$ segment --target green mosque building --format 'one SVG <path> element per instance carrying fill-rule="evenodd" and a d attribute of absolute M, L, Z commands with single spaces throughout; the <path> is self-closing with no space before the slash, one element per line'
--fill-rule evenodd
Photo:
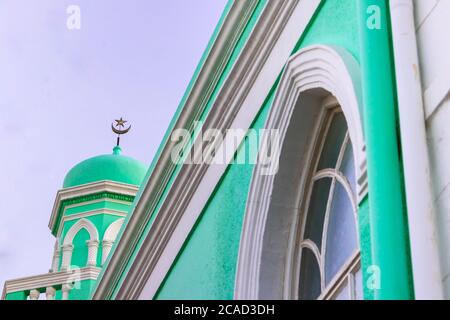
<path fill-rule="evenodd" d="M 229 0 L 222 16 L 149 168 L 124 154 L 118 143 L 111 154 L 93 157 L 78 164 L 68 172 L 54 202 L 48 227 L 56 240 L 50 273 L 6 281 L 3 292 L 3 299 L 331 299 L 450 299 L 450 168 L 450 130 L 446 121 L 450 116 L 450 40 L 442 36 L 442 30 L 449 27 L 450 0 Z"/>

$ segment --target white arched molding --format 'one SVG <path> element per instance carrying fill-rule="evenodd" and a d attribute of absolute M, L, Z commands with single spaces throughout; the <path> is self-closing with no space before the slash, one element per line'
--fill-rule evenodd
<path fill-rule="evenodd" d="M 62 259 L 61 270 L 68 270 L 70 267 L 73 249 L 73 240 L 77 234 L 81 229 L 85 229 L 89 234 L 89 239 L 86 243 L 88 248 L 88 257 L 87 266 L 96 266 L 99 238 L 98 230 L 92 222 L 86 219 L 81 219 L 77 222 L 70 228 L 65 236 L 62 247 Z"/>
<path fill-rule="evenodd" d="M 308 173 L 305 169 L 310 161 L 312 150 L 311 146 L 317 137 L 319 119 L 324 116 L 324 101 L 337 100 L 345 116 L 354 151 L 359 202 L 367 192 L 367 186 L 365 164 L 365 150 L 361 108 L 361 79 L 358 62 L 343 48 L 319 45 L 314 45 L 301 50 L 289 59 L 282 76 L 270 111 L 266 121 L 265 129 L 275 129 L 279 131 L 281 148 L 279 162 L 272 162 L 279 167 L 268 172 L 278 172 L 274 175 L 266 175 L 267 168 L 259 164 L 255 165 L 249 193 L 240 243 L 234 295 L 235 299 L 289 299 L 291 295 L 286 273 L 292 273 L 291 243 L 292 231 L 295 226 L 301 192 Z"/>
<path fill-rule="evenodd" d="M 120 218 L 115 221 L 109 225 L 109 226 L 105 232 L 102 243 L 102 264 L 105 262 L 110 252 L 116 238 L 125 219 L 124 218 Z"/>

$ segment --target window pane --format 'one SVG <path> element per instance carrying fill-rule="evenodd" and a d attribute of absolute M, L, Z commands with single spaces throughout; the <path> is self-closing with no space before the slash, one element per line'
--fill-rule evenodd
<path fill-rule="evenodd" d="M 340 183 L 336 182 L 336 186 L 334 192 L 330 212 L 327 234 L 325 258 L 325 281 L 328 283 L 348 259 L 357 247 L 357 241 L 355 220 L 351 203 L 349 197 L 344 188 Z"/>
<path fill-rule="evenodd" d="M 332 300 L 350 300 L 349 291 L 348 281 L 346 280 L 344 283 L 333 296 Z"/>
<path fill-rule="evenodd" d="M 335 168 L 339 153 L 341 147 L 347 130 L 346 122 L 343 113 L 339 112 L 334 115 L 329 130 L 328 130 L 326 138 L 319 161 L 318 170 L 329 168 Z"/>
<path fill-rule="evenodd" d="M 321 247 L 323 226 L 327 203 L 332 179 L 330 178 L 322 178 L 314 183 L 312 194 L 310 199 L 309 208 L 307 212 L 307 220 L 306 224 L 305 229 L 304 239 L 310 239 L 317 245 L 320 250 Z"/>
<path fill-rule="evenodd" d="M 355 169 L 353 151 L 351 142 L 349 141 L 347 144 L 340 170 L 347 178 L 353 191 L 354 193 L 356 189 Z"/>
<path fill-rule="evenodd" d="M 355 299 L 358 300 L 363 300 L 363 287 L 362 272 L 360 268 L 354 275 L 355 287 Z"/>
<path fill-rule="evenodd" d="M 299 298 L 303 300 L 313 300 L 318 298 L 321 292 L 321 283 L 320 272 L 319 268 L 318 263 L 312 251 L 307 248 L 302 248 L 301 267 L 300 275 L 299 294 Z"/>

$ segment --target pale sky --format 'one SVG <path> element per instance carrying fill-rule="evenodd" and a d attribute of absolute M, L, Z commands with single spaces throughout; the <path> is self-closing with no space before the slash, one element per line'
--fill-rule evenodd
<path fill-rule="evenodd" d="M 115 136 L 110 129 L 111 121 L 122 116 L 132 124 L 132 130 L 120 140 L 124 154 L 134 157 L 149 165 L 225 6 L 225 0 L 3 0 L 0 4 L 0 176 L 2 180 L 0 187 L 1 204 L 0 221 L 0 291 L 5 280 L 44 273 L 50 268 L 55 240 L 47 226 L 57 190 L 61 188 L 64 176 L 73 165 L 89 157 L 111 152 L 115 142 Z M 81 10 L 81 30 L 69 30 L 66 25 L 67 16 L 66 10 L 69 5 L 78 5 Z"/>

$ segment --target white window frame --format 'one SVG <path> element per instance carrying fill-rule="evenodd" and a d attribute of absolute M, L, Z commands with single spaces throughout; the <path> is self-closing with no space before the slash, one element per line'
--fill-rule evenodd
<path fill-rule="evenodd" d="M 317 299 L 332 299 L 347 278 L 350 290 L 349 295 L 350 299 L 355 298 L 354 283 L 353 274 L 357 272 L 360 265 L 360 257 L 357 206 L 356 190 L 353 190 L 347 178 L 339 171 L 346 149 L 347 145 L 352 143 L 350 139 L 347 126 L 345 137 L 341 144 L 335 168 L 317 169 L 329 131 L 334 116 L 342 111 L 337 101 L 332 97 L 328 97 L 323 105 L 322 117 L 318 121 L 318 125 L 316 131 L 317 138 L 311 147 L 314 151 L 312 152 L 308 165 L 305 169 L 313 173 L 308 175 L 306 183 L 307 187 L 299 199 L 298 209 L 300 207 L 299 213 L 291 231 L 292 235 L 290 238 L 292 242 L 289 247 L 291 257 L 288 257 L 288 261 L 292 261 L 294 265 L 286 270 L 292 270 L 286 274 L 285 283 L 292 282 L 289 286 L 291 292 L 284 293 L 285 295 L 295 299 L 299 299 L 299 289 L 301 264 L 302 260 L 301 254 L 304 247 L 309 248 L 314 255 L 318 263 L 321 280 L 321 293 Z M 327 286 L 325 282 L 325 261 L 327 237 L 327 231 L 330 215 L 331 204 L 333 200 L 333 196 L 336 183 L 340 183 L 344 188 L 349 196 L 353 211 L 354 220 L 357 239 L 357 248 L 350 256 L 333 278 Z M 321 248 L 318 248 L 314 242 L 304 238 L 306 223 L 308 216 L 308 210 L 315 182 L 327 177 L 332 179 L 328 194 L 326 209 L 322 231 Z"/>

